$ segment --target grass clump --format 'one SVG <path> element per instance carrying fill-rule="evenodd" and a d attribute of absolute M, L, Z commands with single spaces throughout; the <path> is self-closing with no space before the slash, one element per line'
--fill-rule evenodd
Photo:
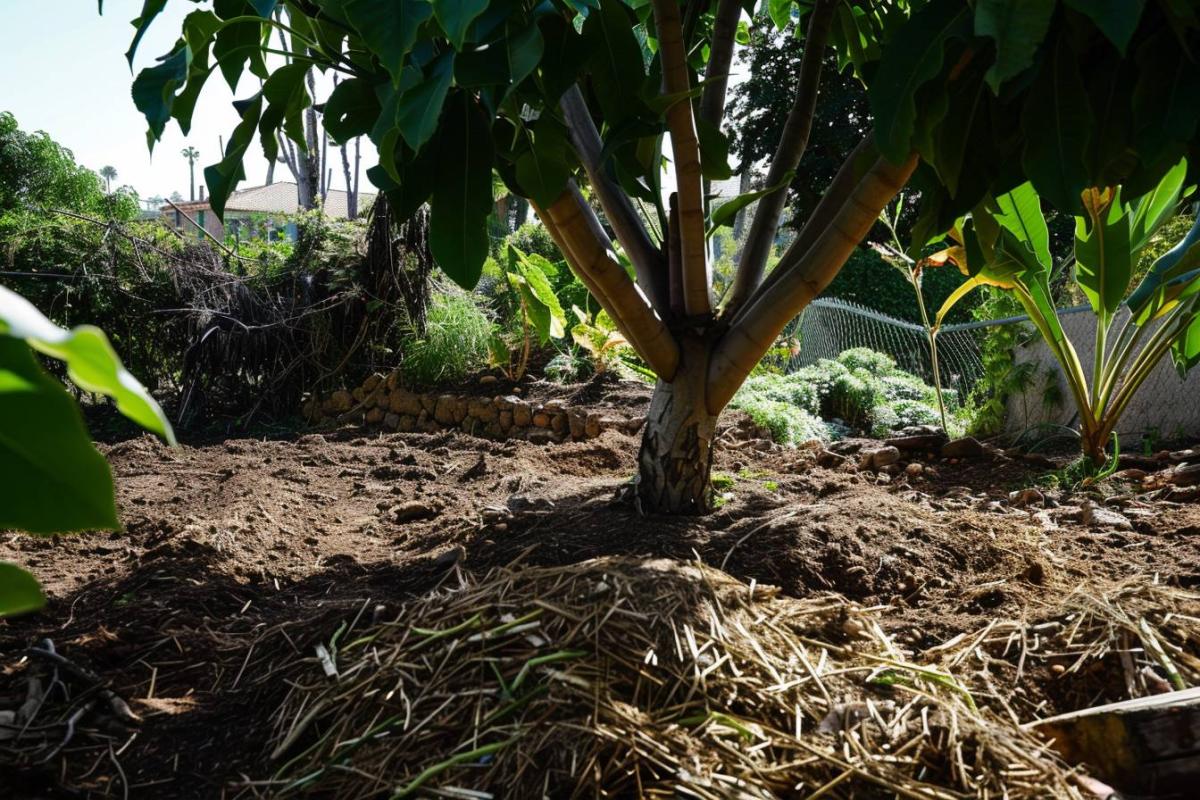
<path fill-rule="evenodd" d="M 401 366 L 402 375 L 408 385 L 423 386 L 460 381 L 487 365 L 489 356 L 489 344 L 495 324 L 469 295 L 457 292 L 434 293 L 427 314 L 425 336 L 414 340 L 406 347 Z"/>
<path fill-rule="evenodd" d="M 748 414 L 756 424 L 769 430 L 775 441 L 793 445 L 813 439 L 827 441 L 836 437 L 836 430 L 846 427 L 881 438 L 908 426 L 940 423 L 935 390 L 917 377 L 900 369 L 890 356 L 865 348 L 844 351 L 836 360 L 824 359 L 786 375 L 764 374 L 749 378 L 730 405 Z M 953 396 L 947 396 L 953 436 L 959 433 L 961 413 Z"/>

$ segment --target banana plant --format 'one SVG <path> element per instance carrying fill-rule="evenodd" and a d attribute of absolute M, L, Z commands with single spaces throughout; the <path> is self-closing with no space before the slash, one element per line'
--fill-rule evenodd
<path fill-rule="evenodd" d="M 1073 255 L 1075 280 L 1096 316 L 1096 343 L 1093 364 L 1085 366 L 1059 322 L 1049 286 L 1053 267 L 1046 222 L 1041 209 L 1041 199 L 1029 182 L 979 207 L 948 233 L 954 244 L 929 258 L 931 264 L 954 263 L 970 278 L 944 302 L 934 325 L 939 328 L 947 312 L 977 286 L 989 285 L 1013 292 L 1063 370 L 1079 413 L 1082 452 L 1097 467 L 1106 461 L 1109 442 L 1124 411 L 1159 362 L 1170 352 L 1182 377 L 1200 360 L 1200 218 L 1183 239 L 1155 261 L 1146 275 L 1130 294 L 1134 266 L 1156 231 L 1175 214 L 1183 194 L 1187 164 L 1182 160 L 1148 193 L 1131 200 L 1123 199 L 1121 187 L 1089 188 L 1082 193 L 1083 216 L 1076 216 Z"/>
<path fill-rule="evenodd" d="M 516 300 L 517 318 L 522 322 L 519 340 L 514 343 L 504 331 L 496 331 L 489 344 L 492 362 L 503 371 L 509 379 L 515 382 L 520 381 L 527 369 L 535 335 L 540 344 L 547 345 L 552 338 L 559 339 L 565 337 L 566 317 L 546 273 L 553 270 L 553 265 L 543 257 L 536 254 L 527 254 L 509 244 L 506 253 L 506 268 L 504 277 Z"/>
<path fill-rule="evenodd" d="M 62 384 L 38 365 L 34 352 L 65 362 L 69 378 L 81 389 L 111 397 L 122 414 L 174 444 L 173 430 L 156 401 L 124 367 L 102 330 L 84 325 L 67 331 L 55 325 L 24 298 L 0 285 L 0 529 L 17 529 L 36 534 L 119 528 L 111 472 L 102 455 L 93 446 L 78 408 Z M 37 610 L 45 599 L 36 578 L 13 563 L 0 562 L 0 617 Z"/>

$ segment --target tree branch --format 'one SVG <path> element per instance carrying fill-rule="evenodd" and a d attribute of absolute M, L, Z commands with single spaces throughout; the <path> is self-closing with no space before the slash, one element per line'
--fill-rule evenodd
<path fill-rule="evenodd" d="M 678 4 L 677 0 L 652 0 L 658 35 L 665 93 L 679 98 L 666 112 L 673 152 L 678 191 L 685 311 L 690 316 L 707 316 L 712 312 L 707 261 L 702 177 L 693 107 L 688 95 L 691 88 Z"/>
<path fill-rule="evenodd" d="M 601 161 L 602 141 L 578 85 L 574 85 L 563 95 L 561 105 L 574 147 L 606 216 L 625 252 L 634 266 L 638 282 L 643 288 L 655 309 L 664 315 L 667 307 L 666 286 L 662 253 L 653 243 L 641 219 L 629 198 L 607 174 Z"/>
<path fill-rule="evenodd" d="M 721 339 L 714 351 L 709 370 L 707 395 L 710 413 L 717 413 L 726 405 L 751 369 L 771 346 L 781 330 L 831 282 L 847 259 L 876 221 L 880 212 L 903 187 L 916 167 L 917 157 L 914 152 L 902 165 L 896 165 L 880 156 L 847 196 L 828 226 L 819 236 L 807 252 L 786 269 L 777 269 L 778 279 L 755 293 L 743 313 Z"/>
<path fill-rule="evenodd" d="M 800 69 L 800 75 L 795 97 L 766 179 L 766 186 L 776 186 L 798 167 L 807 145 L 812 125 L 825 51 L 836 3 L 832 0 L 816 0 L 809 22 Z M 788 193 L 782 188 L 759 200 L 734 282 L 724 309 L 726 315 L 734 314 L 748 299 L 760 283 L 776 236 Z"/>
<path fill-rule="evenodd" d="M 715 16 L 713 32 L 710 43 L 710 54 L 705 74 L 705 87 L 701 98 L 699 116 L 719 129 L 723 120 L 727 94 L 728 79 L 733 55 L 737 28 L 741 13 L 741 0 L 720 0 Z"/>
<path fill-rule="evenodd" d="M 673 379 L 679 362 L 679 347 L 667 327 L 655 313 L 647 298 L 617 260 L 610 241 L 599 221 L 573 183 L 552 205 L 544 209 L 534 205 L 536 211 L 568 258 L 568 262 L 613 319 L 632 345 L 661 379 L 668 382 Z"/>

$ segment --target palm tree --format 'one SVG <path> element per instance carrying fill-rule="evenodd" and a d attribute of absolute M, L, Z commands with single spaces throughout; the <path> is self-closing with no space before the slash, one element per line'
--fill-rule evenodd
<path fill-rule="evenodd" d="M 194 202 L 196 198 L 195 195 L 195 182 L 194 165 L 199 156 L 199 152 L 195 147 L 188 146 L 181 151 L 181 155 L 188 160 L 190 176 L 190 201 Z"/>
<path fill-rule="evenodd" d="M 106 190 L 107 193 L 111 193 L 111 182 L 117 178 L 118 174 L 115 168 L 111 166 L 105 166 L 99 171 L 99 175 L 105 180 Z"/>

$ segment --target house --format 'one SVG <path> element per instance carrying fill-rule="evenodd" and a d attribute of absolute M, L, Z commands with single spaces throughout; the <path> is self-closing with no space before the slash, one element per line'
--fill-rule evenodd
<path fill-rule="evenodd" d="M 296 225 L 289 217 L 299 213 L 298 188 L 294 182 L 280 182 L 235 191 L 226 201 L 224 226 L 214 213 L 201 186 L 201 198 L 196 201 L 163 206 L 160 210 L 161 217 L 167 225 L 186 235 L 200 236 L 201 227 L 219 241 L 224 241 L 227 235 L 247 238 L 266 235 L 275 238 L 296 238 Z M 327 216 L 338 219 L 347 219 L 347 192 L 340 190 L 329 190 L 321 207 Z M 374 194 L 359 192 L 358 209 L 361 215 L 375 199 Z"/>

